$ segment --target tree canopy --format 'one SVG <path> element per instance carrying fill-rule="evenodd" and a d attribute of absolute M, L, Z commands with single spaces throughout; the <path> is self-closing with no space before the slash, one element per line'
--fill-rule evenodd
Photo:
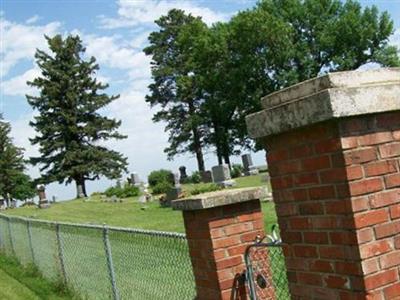
<path fill-rule="evenodd" d="M 0 114 L 0 195 L 6 200 L 7 206 L 11 205 L 9 201 L 13 199 L 24 200 L 31 198 L 35 195 L 35 190 L 32 181 L 28 175 L 24 174 L 25 164 L 23 157 L 23 149 L 14 145 L 11 136 L 10 138 L 11 128 L 10 124 L 4 121 Z"/>
<path fill-rule="evenodd" d="M 94 56 L 87 60 L 82 59 L 85 49 L 79 36 L 68 36 L 64 40 L 60 34 L 53 37 L 46 37 L 51 53 L 47 53 L 41 50 L 37 50 L 35 55 L 36 61 L 41 70 L 42 75 L 27 83 L 40 91 L 38 96 L 27 95 L 28 103 L 39 113 L 30 124 L 37 130 L 37 136 L 31 139 L 32 145 L 39 145 L 40 156 L 31 158 L 31 164 L 40 166 L 41 174 L 40 183 L 50 183 L 55 181 L 69 183 L 75 180 L 77 187 L 77 196 L 86 195 L 85 180 L 97 180 L 102 175 L 111 179 L 119 178 L 126 169 L 127 159 L 116 151 L 107 148 L 101 143 L 110 139 L 121 139 L 126 138 L 117 131 L 122 122 L 102 115 L 98 112 L 120 96 L 109 96 L 103 91 L 109 86 L 98 81 L 95 77 L 99 67 Z"/>

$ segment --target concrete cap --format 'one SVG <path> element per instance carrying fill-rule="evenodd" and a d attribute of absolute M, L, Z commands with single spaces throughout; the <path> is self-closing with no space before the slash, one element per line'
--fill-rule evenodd
<path fill-rule="evenodd" d="M 305 126 L 330 119 L 390 111 L 400 110 L 400 68 L 383 68 L 373 70 L 340 72 L 332 73 L 297 84 L 266 96 L 261 100 L 264 110 L 247 116 L 246 120 L 249 133 L 252 138 L 260 138 Z"/>
<path fill-rule="evenodd" d="M 249 188 L 233 189 L 214 192 L 206 193 L 194 196 L 189 197 L 189 198 L 172 201 L 172 208 L 175 210 L 199 210 L 222 206 L 264 198 L 266 194 L 265 188 L 260 187 L 258 188 Z"/>

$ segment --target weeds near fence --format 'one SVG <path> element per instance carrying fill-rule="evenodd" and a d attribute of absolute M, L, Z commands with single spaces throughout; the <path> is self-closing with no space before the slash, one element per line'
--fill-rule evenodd
<path fill-rule="evenodd" d="M 0 215 L 0 249 L 10 256 L 15 256 L 25 266 L 34 264 L 44 277 L 54 282 L 61 282 L 61 286 L 66 286 L 84 298 L 91 299 L 191 299 L 195 298 L 195 288 L 186 237 L 182 234 L 138 230 L 122 228 L 47 222 Z"/>

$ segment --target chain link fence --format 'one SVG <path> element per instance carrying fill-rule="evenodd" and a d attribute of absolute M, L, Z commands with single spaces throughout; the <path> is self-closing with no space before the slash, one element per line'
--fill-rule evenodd
<path fill-rule="evenodd" d="M 34 264 L 47 279 L 54 281 L 62 281 L 79 296 L 84 299 L 163 299 L 194 299 L 196 295 L 195 286 L 186 238 L 183 234 L 90 225 L 84 225 L 32 220 L 18 217 L 11 217 L 0 214 L 0 250 L 7 255 L 16 256 L 23 265 Z"/>
<path fill-rule="evenodd" d="M 253 300 L 261 299 L 270 300 L 291 300 L 286 268 L 282 245 L 281 243 L 256 243 L 248 247 L 245 256 L 247 271 L 247 279 L 249 287 L 250 297 Z"/>

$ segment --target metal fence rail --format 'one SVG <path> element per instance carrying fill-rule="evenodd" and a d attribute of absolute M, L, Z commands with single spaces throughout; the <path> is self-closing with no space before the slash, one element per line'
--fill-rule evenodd
<path fill-rule="evenodd" d="M 7 255 L 16 256 L 23 265 L 34 264 L 46 278 L 55 281 L 62 281 L 80 296 L 85 299 L 180 299 L 194 299 L 196 294 L 194 281 L 186 237 L 182 234 L 113 227 L 40 221 L 18 217 L 10 217 L 0 213 L 0 250 Z"/>

